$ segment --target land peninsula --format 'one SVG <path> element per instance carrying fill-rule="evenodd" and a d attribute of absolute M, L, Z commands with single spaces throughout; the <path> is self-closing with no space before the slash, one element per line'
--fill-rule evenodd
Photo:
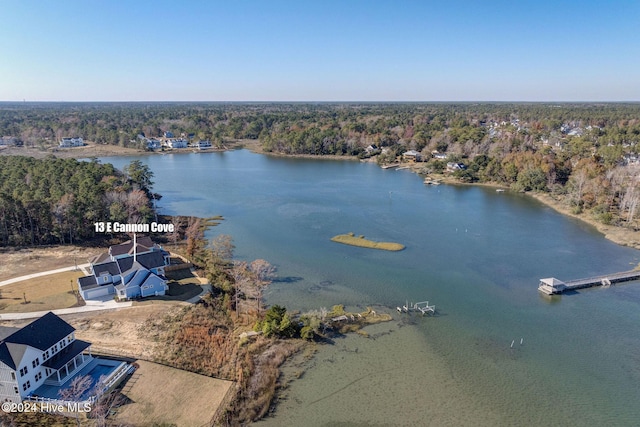
<path fill-rule="evenodd" d="M 406 248 L 402 244 L 391 242 L 378 242 L 366 239 L 363 235 L 355 236 L 353 232 L 349 232 L 351 233 L 336 235 L 330 239 L 335 242 L 353 246 L 390 251 L 400 251 Z"/>

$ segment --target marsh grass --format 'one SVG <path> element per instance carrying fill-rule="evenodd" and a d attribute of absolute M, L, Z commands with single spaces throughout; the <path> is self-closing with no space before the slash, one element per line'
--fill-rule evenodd
<path fill-rule="evenodd" d="M 406 248 L 402 244 L 391 242 L 377 242 L 367 239 L 361 235 L 357 237 L 352 233 L 344 234 L 337 235 L 331 238 L 332 241 L 339 243 L 355 246 L 373 249 L 377 249 L 391 251 L 400 251 Z"/>

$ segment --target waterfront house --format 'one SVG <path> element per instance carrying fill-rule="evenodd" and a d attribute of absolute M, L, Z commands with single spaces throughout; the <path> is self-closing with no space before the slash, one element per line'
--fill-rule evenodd
<path fill-rule="evenodd" d="M 170 148 L 175 149 L 187 148 L 189 142 L 185 139 L 180 138 L 176 138 L 174 139 L 168 139 L 165 141 L 165 145 Z"/>
<path fill-rule="evenodd" d="M 148 138 L 147 140 L 146 138 L 146 145 L 147 149 L 151 150 L 155 150 L 161 148 L 161 141 L 157 140 L 159 139 L 152 138 Z"/>
<path fill-rule="evenodd" d="M 212 147 L 212 145 L 210 141 L 208 140 L 200 140 L 195 144 L 198 149 L 202 150 L 207 149 Z"/>
<path fill-rule="evenodd" d="M 122 278 L 121 283 L 115 286 L 116 295 L 120 299 L 127 299 L 142 298 L 152 296 L 165 295 L 167 288 L 166 279 L 154 273 L 135 261 L 130 268 L 122 273 Z"/>
<path fill-rule="evenodd" d="M 135 242 L 131 241 L 111 246 L 107 252 L 98 255 L 90 261 L 91 269 L 91 274 L 78 279 L 78 290 L 84 300 L 98 300 L 115 296 L 126 299 L 158 295 L 164 295 L 168 289 L 167 280 L 164 276 L 166 267 L 170 262 L 170 255 L 148 237 L 142 237 Z M 127 290 L 122 293 L 118 290 Z M 136 274 L 139 270 L 141 274 Z"/>
<path fill-rule="evenodd" d="M 59 144 L 59 148 L 63 148 L 78 147 L 83 146 L 85 145 L 83 139 L 78 137 L 70 138 L 72 137 L 64 137 L 60 140 Z"/>
<path fill-rule="evenodd" d="M 43 385 L 60 386 L 65 383 L 91 361 L 90 343 L 75 339 L 74 328 L 54 314 L 50 312 L 28 325 L 5 336 L 0 341 L 0 401 L 19 403 L 30 396 L 33 392 Z"/>
<path fill-rule="evenodd" d="M 402 157 L 404 161 L 413 162 L 420 162 L 421 160 L 421 154 L 418 152 L 414 150 L 408 150 L 402 154 Z"/>

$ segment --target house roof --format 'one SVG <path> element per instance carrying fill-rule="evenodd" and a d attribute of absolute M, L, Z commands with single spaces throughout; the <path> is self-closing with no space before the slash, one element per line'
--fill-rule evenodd
<path fill-rule="evenodd" d="M 17 344 L 2 342 L 0 345 L 0 361 L 10 367 L 11 369 L 16 370 L 19 365 L 26 350 L 27 346 L 22 344 Z"/>
<path fill-rule="evenodd" d="M 98 276 L 106 272 L 112 276 L 118 275 L 120 274 L 120 270 L 117 263 L 113 261 L 105 263 L 92 266 L 94 274 Z"/>
<path fill-rule="evenodd" d="M 68 362 L 87 348 L 91 346 L 91 343 L 85 341 L 79 340 L 75 340 L 67 346 L 62 349 L 62 350 L 46 361 L 42 363 L 43 366 L 58 370 Z"/>
<path fill-rule="evenodd" d="M 0 326 L 0 342 L 4 340 L 5 338 L 18 331 L 21 328 L 19 328 Z"/>
<path fill-rule="evenodd" d="M 164 251 L 153 251 L 148 253 L 140 254 L 136 255 L 136 260 L 138 264 L 142 267 L 149 269 L 160 267 L 165 265 L 164 256 Z M 129 257 L 119 258 L 117 262 L 121 272 L 124 274 L 131 269 L 134 264 L 133 257 Z"/>
<path fill-rule="evenodd" d="M 70 325 L 53 313 L 50 312 L 31 323 L 6 337 L 0 344 L 0 361 L 14 369 L 19 366 L 27 346 L 29 346 L 43 351 L 49 348 L 66 336 L 72 333 L 75 329 Z"/>
<path fill-rule="evenodd" d="M 548 278 L 540 279 L 541 282 L 548 285 L 553 287 L 561 285 L 565 285 L 566 284 L 562 281 L 558 279 L 551 277 L 552 278 Z"/>
<path fill-rule="evenodd" d="M 109 254 L 105 252 L 100 254 L 99 254 L 89 260 L 91 264 L 101 264 L 110 260 L 111 259 Z"/>
<path fill-rule="evenodd" d="M 140 286 L 145 283 L 149 276 L 154 274 L 148 270 L 144 268 L 139 268 L 136 272 L 127 283 L 123 283 L 122 289 L 128 288 L 136 286 Z"/>
<path fill-rule="evenodd" d="M 137 262 L 143 266 L 148 269 L 164 266 L 165 262 L 164 257 L 162 252 L 158 251 L 155 251 L 136 256 Z"/>
<path fill-rule="evenodd" d="M 89 276 L 85 276 L 78 279 L 78 283 L 80 288 L 80 290 L 85 290 L 94 288 L 99 286 L 97 283 L 95 276 L 91 275 Z"/>
<path fill-rule="evenodd" d="M 134 241 L 130 240 L 121 244 L 112 246 L 109 249 L 109 253 L 113 256 L 123 255 L 128 253 L 133 255 L 133 242 Z M 155 243 L 148 236 L 144 236 L 136 239 L 137 248 L 136 249 L 137 253 L 150 251 L 154 247 Z"/>

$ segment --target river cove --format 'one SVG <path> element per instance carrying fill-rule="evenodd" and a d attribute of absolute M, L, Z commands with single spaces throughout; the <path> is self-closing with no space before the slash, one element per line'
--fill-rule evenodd
<path fill-rule="evenodd" d="M 360 309 L 370 306 L 390 312 L 406 301 L 429 301 L 437 307 L 438 315 L 432 318 L 394 314 L 395 321 L 367 327 L 369 338 L 353 334 L 319 347 L 303 379 L 291 382 L 273 416 L 257 424 L 268 425 L 632 425 L 640 418 L 638 381 L 640 377 L 640 285 L 633 283 L 546 299 L 537 293 L 539 278 L 554 276 L 563 280 L 632 269 L 640 259 L 638 251 L 608 242 L 593 227 L 561 215 L 529 197 L 488 188 L 444 185 L 426 188 L 418 176 L 406 171 L 384 170 L 371 163 L 270 157 L 243 150 L 221 153 L 101 158 L 120 167 L 137 157 L 154 171 L 155 190 L 164 196 L 158 206 L 169 215 L 223 216 L 227 219 L 211 232 L 233 235 L 237 257 L 244 259 L 264 258 L 278 267 L 279 278 L 269 289 L 265 302 L 303 311 L 340 304 Z M 335 244 L 330 237 L 350 231 L 378 241 L 402 242 L 407 248 L 397 253 Z"/>

